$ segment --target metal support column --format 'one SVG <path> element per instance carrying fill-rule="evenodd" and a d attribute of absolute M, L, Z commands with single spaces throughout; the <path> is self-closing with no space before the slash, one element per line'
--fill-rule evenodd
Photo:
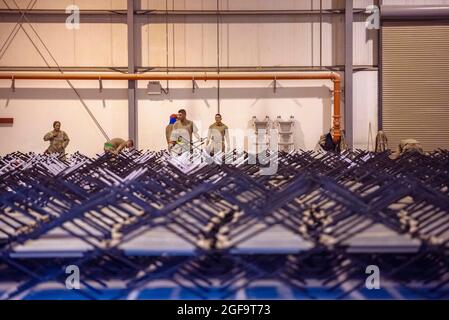
<path fill-rule="evenodd" d="M 220 74 L 220 13 L 219 0 L 216 1 L 217 18 L 216 16 L 217 21 L 216 22 L 217 42 L 217 74 Z M 220 96 L 220 80 L 218 80 L 217 83 L 217 113 L 219 114 L 221 113 Z"/>
<path fill-rule="evenodd" d="M 134 144 L 137 149 L 138 146 L 138 133 L 138 122 L 137 105 L 136 96 L 137 80 L 128 80 L 128 132 L 129 138 L 134 140 Z M 135 5 L 134 0 L 127 0 L 127 13 L 128 43 L 128 73 L 134 74 L 136 70 L 135 65 L 135 46 L 134 33 L 135 29 L 134 20 L 134 15 Z"/>
<path fill-rule="evenodd" d="M 378 130 L 383 130 L 383 119 L 382 115 L 383 109 L 383 79 L 382 75 L 383 71 L 382 70 L 383 58 L 382 41 L 383 43 L 382 34 L 382 21 L 380 21 L 380 28 L 378 34 L 378 109 Z M 378 5 L 379 8 L 381 8 L 383 4 L 383 0 L 379 0 Z"/>
<path fill-rule="evenodd" d="M 344 122 L 345 134 L 346 141 L 349 147 L 349 148 L 353 148 L 353 0 L 349 1 L 346 1 L 345 14 L 345 82 L 344 86 L 345 90 Z"/>

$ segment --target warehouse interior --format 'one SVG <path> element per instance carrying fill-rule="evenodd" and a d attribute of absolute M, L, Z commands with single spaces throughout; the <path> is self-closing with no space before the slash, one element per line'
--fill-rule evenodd
<path fill-rule="evenodd" d="M 447 79 L 449 74 L 449 0 L 441 0 L 98 0 L 0 0 L 0 299 L 449 299 L 449 124 Z M 179 124 L 183 108 L 201 138 L 189 145 L 189 152 L 173 155 L 166 130 L 173 114 Z M 225 149 L 204 161 L 205 143 L 218 113 L 232 136 Z M 48 135 L 57 121 L 68 138 L 62 152 L 50 152 Z M 366 279 L 370 265 L 379 268 L 381 287 L 370 288 Z M 67 288 L 67 266 L 75 266 L 81 278 L 79 286 Z M 262 160 L 252 161 L 254 129 L 258 155 L 268 156 L 269 175 Z M 259 140 L 269 139 L 278 149 L 263 149 Z M 114 155 L 107 151 L 118 138 L 121 146 Z M 328 150 L 322 142 L 328 137 L 334 148 Z M 270 129 L 279 130 L 268 138 Z"/>

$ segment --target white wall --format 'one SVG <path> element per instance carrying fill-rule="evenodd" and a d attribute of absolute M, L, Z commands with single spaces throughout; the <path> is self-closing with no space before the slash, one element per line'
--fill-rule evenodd
<path fill-rule="evenodd" d="M 0 126 L 0 154 L 16 151 L 42 151 L 46 145 L 42 140 L 43 134 L 51 128 L 52 121 L 59 119 L 72 139 L 68 152 L 79 151 L 90 154 L 100 151 L 104 139 L 77 98 L 63 81 L 46 82 L 18 81 L 15 94 L 10 91 L 10 81 L 1 81 L 0 86 L 0 117 L 14 117 L 14 126 Z M 319 52 L 319 16 L 263 16 L 259 17 L 223 16 L 220 25 L 220 66 L 318 66 L 320 61 Z M 309 149 L 314 147 L 320 135 L 331 127 L 330 93 L 331 83 L 326 81 L 306 82 L 281 81 L 275 95 L 269 82 L 221 82 L 221 112 L 229 128 L 246 128 L 253 114 L 261 119 L 268 115 L 274 119 L 279 115 L 287 118 L 293 115 L 297 121 L 295 136 L 295 147 Z M 109 66 L 122 67 L 127 65 L 127 35 L 125 20 L 115 17 L 82 17 L 81 30 L 67 30 L 62 20 L 43 16 L 34 16 L 29 19 L 60 66 Z M 145 92 L 146 83 L 139 82 L 138 99 L 140 147 L 156 150 L 165 147 L 164 130 L 169 115 L 184 106 L 188 111 L 190 118 L 209 124 L 217 110 L 217 98 L 216 82 L 199 82 L 200 89 L 192 93 L 191 82 L 170 82 L 170 95 L 149 98 Z M 171 17 L 168 26 L 168 44 L 169 66 L 184 66 L 215 67 L 217 62 L 217 33 L 215 17 L 200 16 L 194 17 Z M 127 136 L 127 82 L 104 82 L 104 93 L 98 93 L 98 82 L 74 82 L 82 96 L 110 137 Z M 354 73 L 354 142 L 356 148 L 365 148 L 368 138 L 368 123 L 372 123 L 373 134 L 377 131 L 377 72 L 368 71 Z M 137 38 L 141 40 L 138 56 L 138 65 L 166 67 L 166 32 L 165 17 L 146 16 L 138 18 Z M 28 24 L 24 23 L 24 28 L 43 54 L 44 60 L 38 53 L 23 30 L 19 32 L 4 55 L 0 51 L 0 66 L 46 66 L 44 59 L 52 66 L 56 65 Z M 324 65 L 342 65 L 344 61 L 344 16 L 325 16 L 323 27 L 322 59 Z M 365 29 L 365 15 L 355 15 L 354 32 L 354 64 L 359 65 L 374 65 L 378 64 L 377 49 L 377 31 Z M 319 9 L 319 0 L 302 1 L 290 0 L 220 0 L 220 8 L 232 10 L 261 9 Z M 77 4 L 83 9 L 125 9 L 127 0 L 103 0 L 99 1 L 81 0 L 38 0 L 34 9 L 63 9 L 70 4 Z M 168 0 L 169 9 L 215 10 L 217 0 Z M 15 17 L 1 17 L 0 22 L 0 43 L 3 44 L 15 25 Z M 141 9 L 165 9 L 165 0 L 141 0 Z M 384 4 L 448 4 L 449 1 L 411 1 L 385 0 Z M 344 1 L 324 0 L 323 8 L 344 8 Z M 354 8 L 363 8 L 377 2 L 373 0 L 354 0 Z M 25 6 L 29 1 L 21 0 L 18 5 Z M 6 5 L 1 0 L 0 9 Z M 118 19 L 121 23 L 109 23 Z M 5 1 L 12 6 L 13 1 Z"/>
<path fill-rule="evenodd" d="M 223 16 L 219 25 L 220 48 L 220 66 L 224 67 L 231 66 L 319 66 L 320 62 L 319 53 L 320 49 L 319 20 L 319 16 L 265 16 L 261 17 Z M 141 37 L 142 45 L 142 58 L 141 65 L 156 67 L 167 67 L 167 37 L 168 39 L 168 66 L 182 67 L 187 66 L 217 66 L 217 31 L 216 18 L 205 16 L 181 17 L 171 17 L 167 26 L 163 16 L 139 18 L 139 25 L 142 29 Z M 325 66 L 344 64 L 344 16 L 327 16 L 323 17 L 322 62 Z"/>
<path fill-rule="evenodd" d="M 270 81 L 236 81 L 228 82 L 222 81 L 220 87 L 220 112 L 223 117 L 223 122 L 228 125 L 231 130 L 240 129 L 245 131 L 250 128 L 249 123 L 254 115 L 261 120 L 268 116 L 273 120 L 280 116 L 285 119 L 294 116 L 296 121 L 295 126 L 295 148 L 313 149 L 320 136 L 330 128 L 331 122 L 331 115 L 332 83 L 328 81 L 278 81 L 276 94 Z M 198 81 L 199 88 L 192 92 L 192 84 L 189 80 L 185 82 L 170 82 L 170 92 L 168 96 L 146 96 L 145 83 L 140 82 L 138 95 L 139 129 L 140 148 L 158 150 L 166 147 L 164 132 L 165 128 L 168 123 L 170 114 L 175 113 L 181 108 L 185 108 L 190 119 L 195 121 L 205 130 L 214 120 L 214 116 L 217 112 L 217 81 Z M 206 137 L 206 130 L 202 134 Z"/>
<path fill-rule="evenodd" d="M 117 23 L 111 23 L 112 18 L 103 16 L 86 16 L 81 19 L 82 23 L 79 30 L 71 30 L 66 27 L 63 18 L 50 18 L 46 16 L 30 16 L 32 27 L 27 23 L 22 24 L 22 28 L 15 34 L 7 48 L 0 52 L 0 66 L 37 66 L 46 67 L 48 62 L 51 67 L 62 66 L 89 66 L 98 67 L 107 66 L 118 67 L 127 65 L 127 44 L 126 39 L 127 29 L 125 24 Z M 17 16 L 0 18 L 0 42 L 3 46 L 16 25 Z"/>
<path fill-rule="evenodd" d="M 105 139 L 71 88 L 63 81 L 21 81 L 17 83 L 15 93 L 10 89 L 11 81 L 0 80 L 0 117 L 14 117 L 14 126 L 0 126 L 0 154 L 5 154 L 16 151 L 29 152 L 43 152 L 49 144 L 43 141 L 44 134 L 51 130 L 53 121 L 58 120 L 62 122 L 62 130 L 66 131 L 71 141 L 66 151 L 70 153 L 77 151 L 90 155 L 101 152 Z M 98 82 L 73 81 L 73 85 L 78 88 L 81 96 L 109 137 L 126 137 L 128 132 L 127 91 L 125 82 L 104 81 L 103 93 L 99 93 Z"/>
<path fill-rule="evenodd" d="M 370 71 L 366 71 L 364 72 L 358 72 L 354 73 L 353 90 L 354 94 L 353 101 L 353 125 L 354 149 L 367 149 L 368 145 L 368 139 L 369 125 L 371 122 L 371 128 L 374 141 L 375 139 L 378 128 L 378 115 L 377 111 L 378 101 L 378 93 L 377 89 L 378 85 L 378 72 Z M 373 150 L 372 142 L 370 142 L 370 150 Z"/>
<path fill-rule="evenodd" d="M 16 93 L 9 89 L 10 81 L 2 80 L 0 84 L 0 117 L 14 117 L 14 126 L 0 127 L 0 153 L 4 154 L 18 150 L 24 152 L 32 151 L 39 152 L 44 151 L 47 145 L 42 139 L 43 135 L 50 130 L 53 120 L 62 121 L 62 129 L 68 133 L 71 141 L 67 150 L 70 153 L 77 151 L 90 155 L 100 152 L 105 139 L 75 94 L 64 81 L 49 81 L 43 82 L 21 81 L 17 83 Z M 331 127 L 331 115 L 332 83 L 328 81 L 278 81 L 276 94 L 273 90 L 273 85 L 270 81 L 256 82 L 222 82 L 220 91 L 222 120 L 232 129 L 240 129 L 246 131 L 253 116 L 263 119 L 267 116 L 274 120 L 279 116 L 287 120 L 291 116 L 295 116 L 295 148 L 312 149 L 321 135 Z M 138 93 L 139 134 L 140 148 L 144 149 L 159 150 L 165 147 L 165 127 L 168 123 L 168 117 L 182 107 L 187 109 L 189 118 L 197 122 L 198 126 L 204 130 L 212 123 L 217 109 L 217 82 L 198 81 L 198 87 L 193 94 L 191 82 L 170 82 L 170 91 L 168 95 L 150 96 L 146 94 L 146 82 L 140 81 Z M 126 84 L 122 82 L 105 81 L 103 92 L 99 92 L 98 83 L 89 81 L 72 81 L 81 96 L 109 137 L 126 137 L 128 132 L 127 95 Z"/>

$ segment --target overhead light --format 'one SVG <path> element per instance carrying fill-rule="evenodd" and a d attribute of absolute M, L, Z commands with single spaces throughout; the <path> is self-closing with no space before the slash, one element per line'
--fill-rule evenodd
<path fill-rule="evenodd" d="M 160 95 L 162 92 L 162 87 L 160 82 L 158 81 L 149 81 L 147 87 L 147 94 L 150 95 Z"/>

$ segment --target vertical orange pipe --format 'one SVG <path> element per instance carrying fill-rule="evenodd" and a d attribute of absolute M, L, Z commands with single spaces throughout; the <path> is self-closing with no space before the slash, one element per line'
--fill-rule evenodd
<path fill-rule="evenodd" d="M 335 143 L 339 143 L 341 138 L 341 104 L 340 106 L 341 98 L 341 79 L 339 78 L 335 78 L 333 79 L 334 89 L 334 102 L 333 123 L 333 140 Z"/>

